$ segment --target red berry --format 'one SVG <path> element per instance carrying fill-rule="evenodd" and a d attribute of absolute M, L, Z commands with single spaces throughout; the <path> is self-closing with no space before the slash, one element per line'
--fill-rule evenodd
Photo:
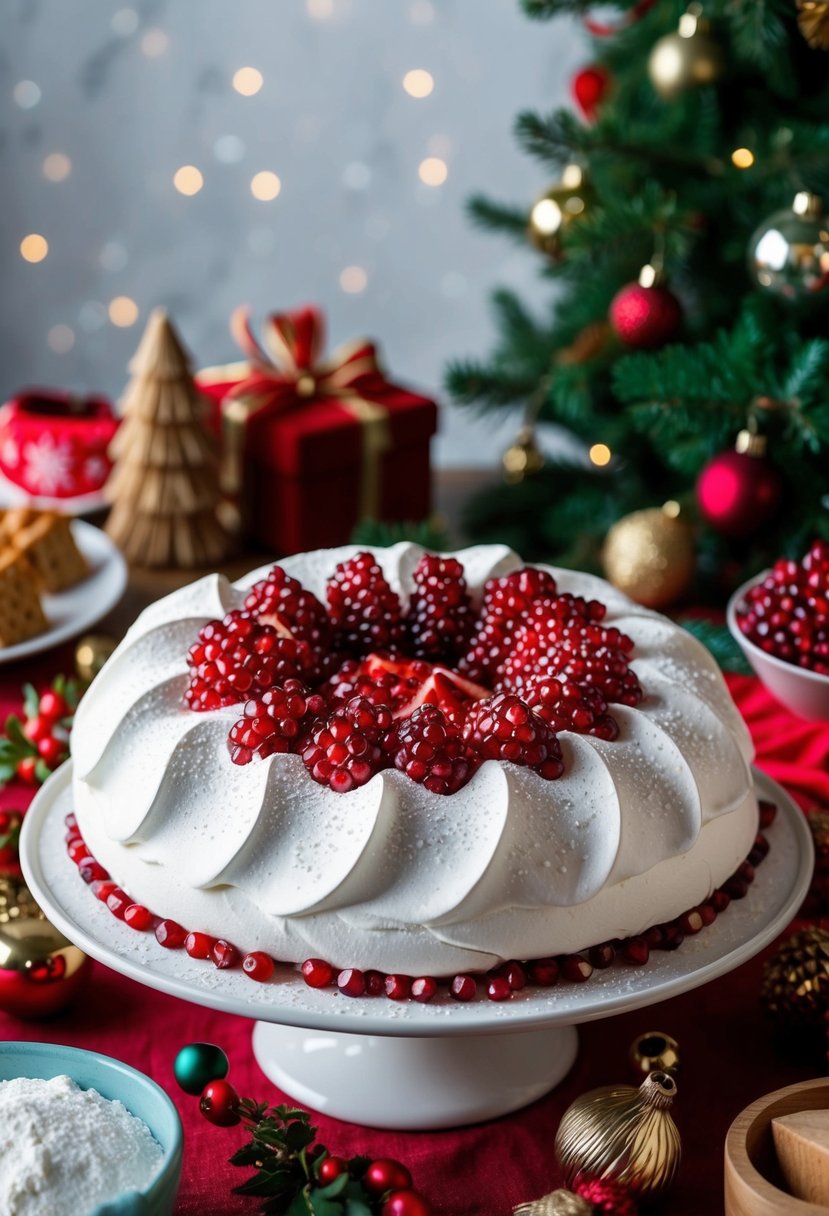
<path fill-rule="evenodd" d="M 106 901 L 106 906 L 115 917 L 124 920 L 126 910 L 132 901 L 128 895 L 116 886 L 108 895 Z"/>
<path fill-rule="evenodd" d="M 256 951 L 245 955 L 242 961 L 242 969 L 250 978 L 259 982 L 266 982 L 272 978 L 275 967 L 274 961 L 271 956 L 264 952 Z"/>
<path fill-rule="evenodd" d="M 564 957 L 561 964 L 561 973 L 564 979 L 572 982 L 579 983 L 587 981 L 593 973 L 593 967 L 581 954 L 573 954 Z"/>
<path fill-rule="evenodd" d="M 36 715 L 26 721 L 23 727 L 23 732 L 24 736 L 34 743 L 38 743 L 40 740 L 50 736 L 54 723 L 50 720 L 40 715 Z"/>
<path fill-rule="evenodd" d="M 239 961 L 239 951 L 230 943 L 224 939 L 217 939 L 213 944 L 211 951 L 211 958 L 215 966 L 219 969 L 226 969 L 234 967 Z"/>
<path fill-rule="evenodd" d="M 151 927 L 154 919 L 152 914 L 145 906 L 135 903 L 131 903 L 125 908 L 123 920 L 133 929 L 137 931 L 145 931 Z"/>
<path fill-rule="evenodd" d="M 468 747 L 485 760 L 493 759 L 507 761 L 530 768 L 546 779 L 556 779 L 564 771 L 561 750 L 554 732 L 547 722 L 529 708 L 525 702 L 515 695 L 500 693 L 487 700 L 478 702 L 469 709 L 463 729 L 463 737 Z"/>
<path fill-rule="evenodd" d="M 400 599 L 390 587 L 373 555 L 368 552 L 361 552 L 337 566 L 327 585 L 327 598 L 329 615 L 335 627 L 339 644 L 357 655 L 373 650 L 394 649 L 401 644 L 404 634 Z"/>
<path fill-rule="evenodd" d="M 454 794 L 466 784 L 475 770 L 478 762 L 469 753 L 458 729 L 436 705 L 422 704 L 410 717 L 399 722 L 388 738 L 385 746 L 396 768 L 403 772 L 412 780 L 421 784 L 436 794 Z"/>
<path fill-rule="evenodd" d="M 609 943 L 604 943 L 593 947 L 589 950 L 588 955 L 590 964 L 596 969 L 605 969 L 613 964 L 615 958 L 616 952 L 613 946 Z"/>
<path fill-rule="evenodd" d="M 532 959 L 527 965 L 527 971 L 529 982 L 537 986 L 548 987 L 555 986 L 560 976 L 560 968 L 558 963 L 554 958 Z"/>
<path fill-rule="evenodd" d="M 378 1196 L 393 1190 L 405 1190 L 411 1187 L 412 1179 L 410 1172 L 404 1165 L 395 1159 L 381 1158 L 371 1162 L 363 1175 L 363 1186 L 370 1193 Z"/>
<path fill-rule="evenodd" d="M 374 705 L 365 697 L 354 697 L 343 707 L 332 712 L 324 723 L 316 728 L 302 754 L 303 760 L 313 779 L 339 793 L 345 793 L 366 783 L 383 766 L 384 758 L 381 743 L 392 722 L 391 712 L 387 708 Z"/>
<path fill-rule="evenodd" d="M 325 709 L 323 697 L 314 693 L 300 680 L 289 679 L 265 692 L 259 699 L 247 700 L 244 709 L 244 716 L 231 727 L 228 738 L 228 745 L 233 761 L 238 764 L 247 763 L 255 756 L 263 758 L 276 753 L 285 753 L 296 750 L 303 733 L 303 728 Z"/>
<path fill-rule="evenodd" d="M 363 973 L 358 969 L 351 968 L 340 971 L 337 977 L 337 984 L 339 991 L 345 995 L 352 997 L 357 997 L 363 995 L 365 991 L 365 982 Z"/>
<path fill-rule="evenodd" d="M 411 995 L 411 988 L 412 982 L 411 977 L 400 974 L 392 974 L 386 976 L 384 986 L 386 995 L 391 999 L 396 1000 L 408 1000 Z"/>
<path fill-rule="evenodd" d="M 18 761 L 16 767 L 16 773 L 18 778 L 23 782 L 27 784 L 35 784 L 37 780 L 36 771 L 36 761 L 34 757 L 30 756 L 26 756 Z"/>
<path fill-rule="evenodd" d="M 323 988 L 331 985 L 334 980 L 335 974 L 334 968 L 328 963 L 321 959 L 311 958 L 302 962 L 300 969 L 306 984 L 313 988 Z"/>
<path fill-rule="evenodd" d="M 413 980 L 411 984 L 411 998 L 421 1003 L 427 1003 L 433 999 L 438 990 L 438 985 L 437 980 L 432 977 L 418 977 Z"/>
<path fill-rule="evenodd" d="M 227 1080 L 218 1079 L 210 1082 L 206 1085 L 202 1093 L 199 1104 L 199 1109 L 206 1119 L 215 1125 L 223 1127 L 234 1126 L 240 1122 L 240 1098 L 234 1087 Z"/>
<path fill-rule="evenodd" d="M 414 588 L 410 598 L 407 621 L 414 654 L 420 657 L 455 662 L 467 645 L 474 623 L 471 600 L 468 593 L 462 564 L 456 559 L 425 553 L 414 571 Z"/>
<path fill-rule="evenodd" d="M 41 695 L 38 706 L 38 713 L 40 717 L 52 723 L 71 714 L 71 708 L 63 696 L 53 689 L 48 689 Z"/>
<path fill-rule="evenodd" d="M 471 1001 L 475 997 L 477 990 L 477 985 L 475 980 L 471 975 L 465 974 L 454 976 L 449 988 L 450 994 L 454 999 L 464 1002 Z"/>
<path fill-rule="evenodd" d="M 204 933 L 198 932 L 190 932 L 186 936 L 184 943 L 184 948 L 190 957 L 203 960 L 210 958 L 216 939 Z"/>
<path fill-rule="evenodd" d="M 78 872 L 83 881 L 88 884 L 95 882 L 109 880 L 109 875 L 103 866 L 90 856 L 78 862 Z"/>
<path fill-rule="evenodd" d="M 415 1191 L 406 1189 L 393 1192 L 386 1200 L 381 1210 L 381 1216 L 432 1216 L 432 1208 L 421 1194 Z"/>
<path fill-rule="evenodd" d="M 348 1172 L 348 1164 L 343 1158 L 334 1156 L 326 1156 L 317 1164 L 317 1176 L 320 1182 L 324 1184 L 328 1184 L 334 1181 L 339 1177 Z"/>
<path fill-rule="evenodd" d="M 37 744 L 38 752 L 49 768 L 55 768 L 68 754 L 66 744 L 53 736 L 49 735 L 40 739 Z"/>
<path fill-rule="evenodd" d="M 117 884 L 106 878 L 102 879 L 91 881 L 90 888 L 97 899 L 101 902 L 106 903 L 110 893 L 117 888 Z"/>
<path fill-rule="evenodd" d="M 183 946 L 187 936 L 187 930 L 172 919 L 162 919 L 155 929 L 155 936 L 160 945 L 168 949 L 178 949 Z"/>
<path fill-rule="evenodd" d="M 489 978 L 487 986 L 487 995 L 490 1000 L 495 1001 L 501 1001 L 509 999 L 512 991 L 509 982 L 506 977 L 499 975 L 494 975 Z"/>

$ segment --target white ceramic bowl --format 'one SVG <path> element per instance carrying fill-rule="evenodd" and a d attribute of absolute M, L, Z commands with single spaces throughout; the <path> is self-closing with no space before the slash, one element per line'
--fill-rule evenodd
<path fill-rule="evenodd" d="M 742 585 L 730 598 L 727 608 L 727 621 L 729 629 L 756 674 L 771 694 L 787 708 L 802 718 L 821 721 L 829 721 L 829 676 L 796 666 L 762 650 L 742 632 L 737 621 L 737 607 L 744 599 L 749 590 L 764 579 L 770 571 L 765 571 Z"/>

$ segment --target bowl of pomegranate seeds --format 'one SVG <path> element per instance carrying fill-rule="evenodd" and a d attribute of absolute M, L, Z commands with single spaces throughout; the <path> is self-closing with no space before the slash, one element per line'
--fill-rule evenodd
<path fill-rule="evenodd" d="M 829 542 L 817 539 L 800 561 L 781 557 L 769 570 L 746 583 L 735 592 L 728 604 L 727 615 L 729 629 L 757 675 L 772 694 L 784 705 L 798 715 L 808 719 L 829 720 Z"/>

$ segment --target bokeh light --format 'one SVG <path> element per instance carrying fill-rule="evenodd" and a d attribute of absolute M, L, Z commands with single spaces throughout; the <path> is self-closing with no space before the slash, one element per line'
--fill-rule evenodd
<path fill-rule="evenodd" d="M 174 175 L 173 182 L 177 191 L 184 195 L 189 196 L 195 195 L 202 189 L 204 182 L 203 176 L 199 169 L 192 165 L 184 165 L 179 168 Z"/>
<path fill-rule="evenodd" d="M 590 461 L 597 467 L 604 467 L 610 462 L 612 455 L 610 448 L 605 443 L 598 443 L 591 446 L 588 453 Z"/>
<path fill-rule="evenodd" d="M 755 157 L 751 150 L 744 147 L 734 149 L 731 156 L 732 162 L 738 169 L 747 169 L 754 165 L 755 161 Z"/>
<path fill-rule="evenodd" d="M 261 72 L 254 67 L 246 66 L 236 70 L 232 79 L 233 88 L 242 96 L 252 96 L 258 93 L 263 86 L 264 80 Z"/>
<path fill-rule="evenodd" d="M 13 94 L 14 101 L 20 108 L 29 109 L 37 105 L 41 99 L 42 95 L 40 87 L 34 82 L 30 80 L 24 80 L 17 83 L 14 89 Z"/>
<path fill-rule="evenodd" d="M 420 99 L 427 97 L 433 92 L 434 82 L 432 75 L 424 69 L 413 69 L 406 72 L 402 81 L 404 90 L 413 98 Z"/>
<path fill-rule="evenodd" d="M 339 279 L 339 283 L 342 290 L 348 294 L 358 294 L 365 290 L 368 281 L 368 277 L 364 268 L 358 265 L 351 265 L 344 268 L 340 274 Z"/>
<path fill-rule="evenodd" d="M 444 160 L 438 157 L 429 157 L 420 162 L 418 173 L 421 181 L 425 184 L 433 187 L 441 185 L 446 181 L 448 174 L 448 169 Z"/>
<path fill-rule="evenodd" d="M 126 328 L 132 326 L 138 318 L 139 312 L 136 302 L 127 296 L 118 296 L 111 300 L 108 309 L 109 318 L 113 325 Z"/>
<path fill-rule="evenodd" d="M 51 350 L 58 354 L 64 354 L 69 352 L 73 347 L 75 343 L 75 333 L 70 327 L 64 324 L 59 324 L 52 327 L 49 331 L 47 338 L 47 342 Z"/>
<path fill-rule="evenodd" d="M 152 58 L 157 57 L 165 53 L 169 45 L 169 38 L 165 31 L 156 27 L 147 30 L 143 35 L 140 42 L 141 50 L 145 56 Z"/>
<path fill-rule="evenodd" d="M 49 250 L 48 242 L 45 237 L 40 234 L 32 233 L 24 237 L 20 243 L 20 253 L 24 260 L 30 263 L 38 263 L 42 261 L 47 257 Z"/>
<path fill-rule="evenodd" d="M 334 5 L 333 0 L 306 0 L 306 10 L 309 16 L 315 20 L 326 20 L 332 18 L 334 11 Z"/>
<path fill-rule="evenodd" d="M 43 175 L 52 182 L 62 182 L 70 175 L 72 168 L 72 162 L 67 154 L 60 152 L 55 152 L 46 156 L 42 165 Z"/>
<path fill-rule="evenodd" d="M 260 201 L 270 201 L 276 198 L 281 190 L 281 181 L 277 174 L 271 171 L 260 171 L 254 175 L 250 184 L 251 194 Z"/>

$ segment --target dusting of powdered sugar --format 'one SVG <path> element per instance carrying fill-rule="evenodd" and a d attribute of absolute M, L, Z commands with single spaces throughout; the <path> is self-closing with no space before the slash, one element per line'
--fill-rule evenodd
<path fill-rule="evenodd" d="M 158 1174 L 164 1153 L 145 1124 L 117 1101 L 109 1101 L 93 1089 L 83 1090 L 68 1076 L 59 1076 L 49 1080 L 26 1078 L 0 1081 L 0 1216 L 83 1216 L 127 1191 L 144 1190 Z"/>

